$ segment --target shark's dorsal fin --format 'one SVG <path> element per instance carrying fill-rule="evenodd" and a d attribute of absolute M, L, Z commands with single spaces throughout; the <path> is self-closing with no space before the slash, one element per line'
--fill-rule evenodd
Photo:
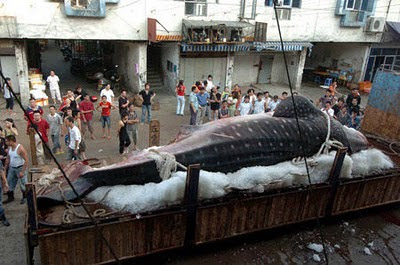
<path fill-rule="evenodd" d="M 304 97 L 300 96 L 294 96 L 295 103 L 298 117 L 301 119 L 312 119 L 323 115 L 321 111 L 315 106 L 314 106 L 310 100 Z M 293 104 L 291 96 L 286 98 L 276 107 L 273 117 L 295 118 L 295 113 Z"/>

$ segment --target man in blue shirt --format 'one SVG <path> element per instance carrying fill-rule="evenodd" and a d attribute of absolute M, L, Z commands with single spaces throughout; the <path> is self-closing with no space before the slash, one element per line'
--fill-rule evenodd
<path fill-rule="evenodd" d="M 200 92 L 196 95 L 198 100 L 199 108 L 198 112 L 199 111 L 200 112 L 198 116 L 196 116 L 200 118 L 198 120 L 197 118 L 196 124 L 199 125 L 203 124 L 203 120 L 205 116 L 206 112 L 207 105 L 209 98 L 209 93 L 205 91 L 205 89 L 204 87 L 200 87 Z"/>

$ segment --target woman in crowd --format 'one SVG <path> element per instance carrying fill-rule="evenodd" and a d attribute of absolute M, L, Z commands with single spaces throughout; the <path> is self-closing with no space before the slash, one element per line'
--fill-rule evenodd
<path fill-rule="evenodd" d="M 185 92 L 186 88 L 184 85 L 184 81 L 182 80 L 180 80 L 177 87 L 176 88 L 177 102 L 177 106 L 176 115 L 184 116 L 185 97 Z"/>
<path fill-rule="evenodd" d="M 9 134 L 10 135 L 18 136 L 18 131 L 13 120 L 14 119 L 9 118 L 5 119 L 5 121 L 4 135 L 6 138 Z"/>
<path fill-rule="evenodd" d="M 209 99 L 211 112 L 211 118 L 210 116 L 211 121 L 217 120 L 218 118 L 218 114 L 220 106 L 221 99 L 221 95 L 218 91 L 218 89 L 215 85 L 212 89 L 210 96 L 210 101 Z"/>

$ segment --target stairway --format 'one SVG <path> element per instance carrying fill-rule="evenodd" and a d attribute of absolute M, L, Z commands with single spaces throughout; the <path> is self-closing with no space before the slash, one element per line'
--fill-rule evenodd
<path fill-rule="evenodd" d="M 157 71 L 155 67 L 153 67 L 150 65 L 148 65 L 147 72 L 147 81 L 150 85 L 152 91 L 153 89 L 156 93 L 159 92 L 165 92 L 165 89 L 163 85 L 162 80 L 161 74 Z"/>

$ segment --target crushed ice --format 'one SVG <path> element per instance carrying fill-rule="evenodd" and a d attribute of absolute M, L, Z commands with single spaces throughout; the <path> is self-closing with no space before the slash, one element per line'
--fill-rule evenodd
<path fill-rule="evenodd" d="M 306 170 L 304 163 L 297 165 L 288 161 L 270 166 L 256 166 L 247 168 L 243 168 L 233 173 L 223 174 L 225 173 L 201 171 L 199 182 L 199 192 L 198 196 L 200 200 L 222 197 L 233 190 L 247 190 L 260 193 L 271 189 L 296 186 L 304 186 L 308 185 Z M 183 199 L 186 179 L 186 172 L 176 172 L 170 178 L 159 183 L 148 183 L 144 185 L 120 185 L 109 187 L 99 187 L 87 196 L 91 199 L 97 201 L 103 198 L 106 192 L 110 189 L 110 192 L 103 203 L 109 207 L 116 210 L 122 210 L 134 213 L 138 213 L 146 211 L 152 211 L 181 203 Z M 369 149 L 354 154 L 350 156 L 346 155 L 340 175 L 341 178 L 351 178 L 355 176 L 359 176 L 366 175 L 372 172 L 390 168 L 394 166 L 390 158 L 377 149 Z M 326 155 L 322 155 L 315 159 L 316 165 L 310 168 L 311 183 L 321 183 L 326 181 L 332 166 L 336 152 L 332 152 Z"/>

